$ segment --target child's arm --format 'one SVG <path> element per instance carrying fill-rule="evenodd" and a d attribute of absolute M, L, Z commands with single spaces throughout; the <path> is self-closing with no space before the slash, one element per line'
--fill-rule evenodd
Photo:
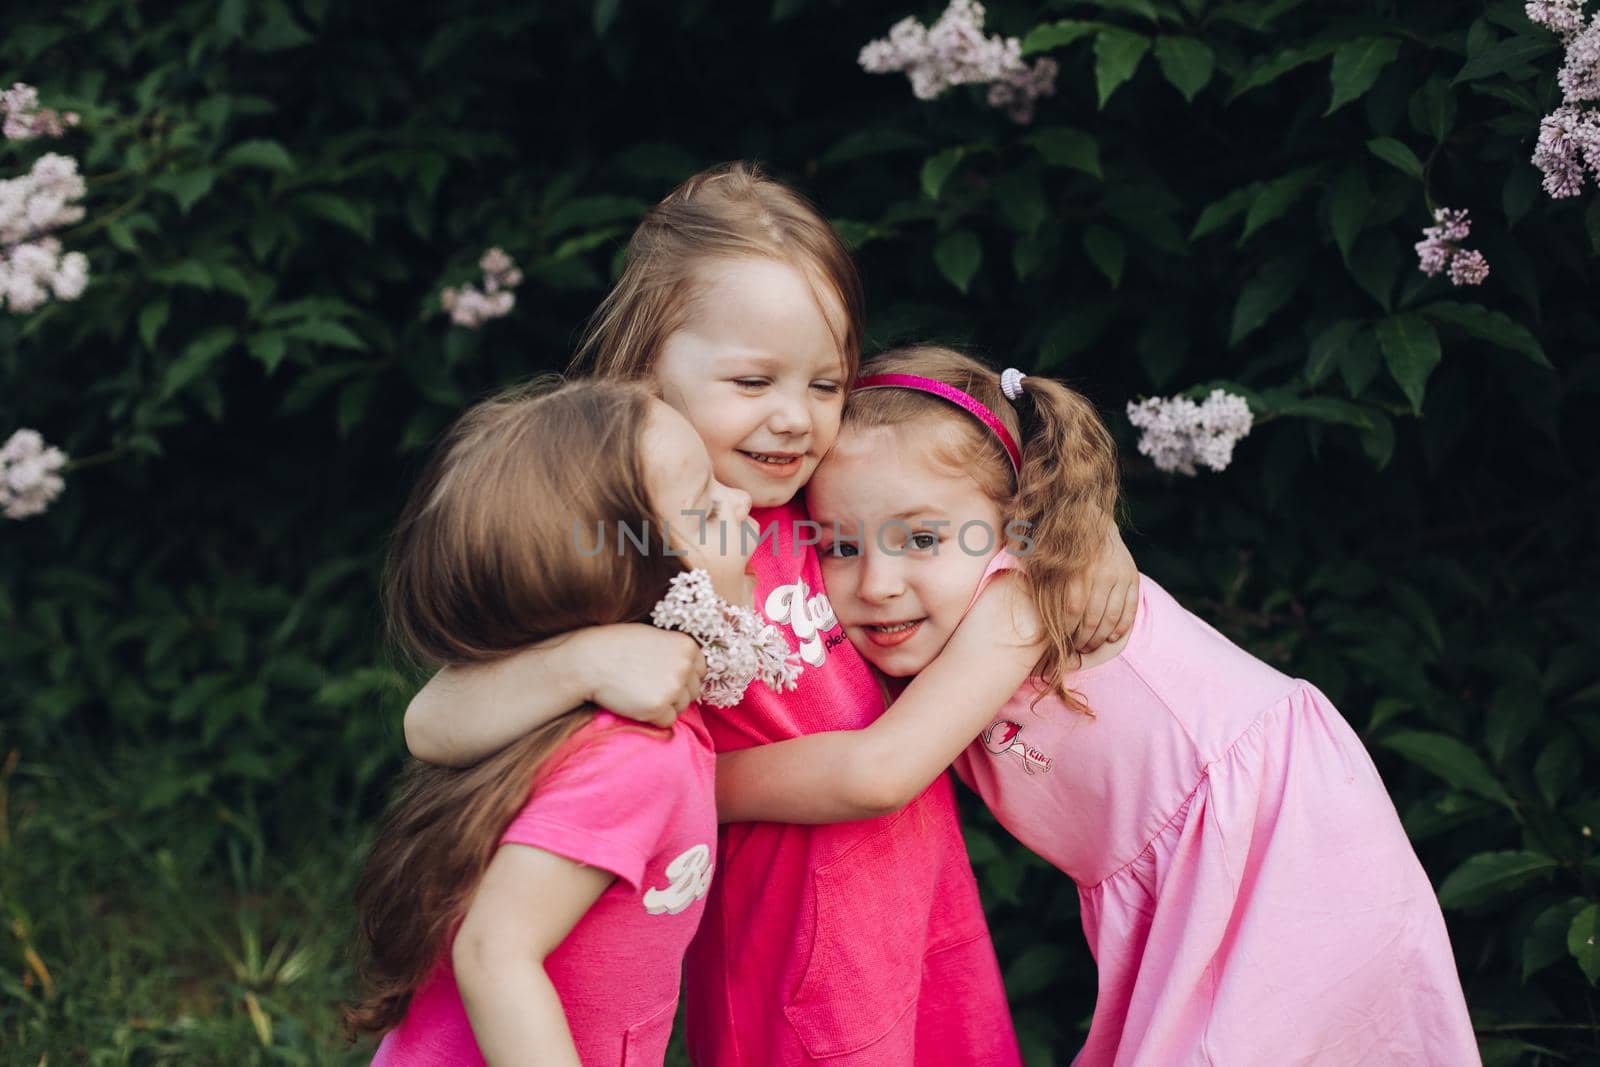
<path fill-rule="evenodd" d="M 697 697 L 705 665 L 697 643 L 690 637 L 640 623 L 587 628 L 549 640 L 491 663 L 443 668 L 414 696 L 405 713 L 404 730 L 407 747 L 418 760 L 448 766 L 464 766 L 491 754 L 533 729 L 578 706 L 591 701 L 621 716 L 669 727 L 680 711 Z"/>
<path fill-rule="evenodd" d="M 480 1050 L 492 1067 L 533 1064 L 581 1067 L 562 1004 L 544 968 L 544 959 L 558 946 L 614 879 L 612 874 L 536 848 L 512 844 L 500 846 L 476 890 L 452 947 L 452 963 L 457 984 Z"/>
<path fill-rule="evenodd" d="M 1097 558 L 1083 571 L 1069 579 L 1067 584 L 1069 609 L 1081 613 L 1081 620 L 1073 634 L 1073 644 L 1080 653 L 1094 652 L 1107 642 L 1117 640 L 1131 629 L 1135 618 L 1139 596 L 1138 571 L 1114 521 L 1106 519 L 1106 540 Z"/>
<path fill-rule="evenodd" d="M 1002 573 L 993 579 L 943 650 L 874 724 L 859 730 L 821 733 L 719 755 L 717 765 L 717 804 L 720 821 L 777 821 L 795 823 L 827 823 L 869 818 L 899 809 L 916 797 L 977 737 L 1030 674 L 1042 654 L 1037 616 L 1021 575 Z"/>

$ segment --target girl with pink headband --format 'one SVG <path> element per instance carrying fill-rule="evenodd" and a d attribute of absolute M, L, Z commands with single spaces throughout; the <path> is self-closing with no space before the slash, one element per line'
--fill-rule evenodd
<path fill-rule="evenodd" d="M 951 763 L 1014 836 L 1077 882 L 1084 930 L 1099 968 L 1099 999 L 1076 1067 L 1133 1067 L 1399 1064 L 1456 1067 L 1480 1062 L 1441 913 L 1378 774 L 1356 734 L 1318 690 L 1255 659 L 1189 612 L 1146 576 L 1132 632 L 1092 654 L 1077 653 L 1064 630 L 1062 577 L 1081 565 L 1118 500 L 1115 444 L 1090 404 L 1058 382 L 991 370 L 948 349 L 912 348 L 875 359 L 849 400 L 839 441 L 810 484 L 811 513 L 835 539 L 822 544 L 824 575 L 841 624 L 864 658 L 899 685 L 950 660 L 980 664 L 990 690 L 936 711 L 898 704 L 860 731 L 821 733 L 720 758 L 718 790 L 722 816 L 825 823 L 892 812 Z M 1025 530 L 1005 548 L 963 543 L 959 530 Z"/>

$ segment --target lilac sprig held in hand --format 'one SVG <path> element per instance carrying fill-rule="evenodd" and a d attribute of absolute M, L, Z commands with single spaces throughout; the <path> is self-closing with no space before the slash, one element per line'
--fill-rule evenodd
<path fill-rule="evenodd" d="M 700 644 L 707 666 L 700 693 L 701 702 L 722 708 L 740 703 L 748 686 L 757 679 L 778 692 L 795 689 L 802 668 L 779 630 L 750 609 L 732 606 L 715 593 L 709 574 L 703 569 L 694 569 L 672 578 L 667 595 L 652 609 L 651 623 L 660 628 L 686 633 Z"/>

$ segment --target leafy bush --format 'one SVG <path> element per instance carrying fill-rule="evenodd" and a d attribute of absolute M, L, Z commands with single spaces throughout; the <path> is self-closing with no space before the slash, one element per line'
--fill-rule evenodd
<path fill-rule="evenodd" d="M 1148 571 L 1263 657 L 1322 686 L 1364 734 L 1442 897 L 1488 1062 L 1600 1062 L 1594 989 L 1600 792 L 1585 769 L 1600 749 L 1600 585 L 1596 572 L 1597 470 L 1587 407 L 1600 385 L 1592 259 L 1600 244 L 1600 199 L 1549 200 L 1530 161 L 1541 117 L 1559 104 L 1560 42 L 1511 3 L 1411 5 L 1133 1 L 993 5 L 988 22 L 1062 71 L 1031 124 L 1018 125 L 969 87 L 920 103 L 901 77 L 862 74 L 856 53 L 909 11 L 901 7 L 779 0 L 767 11 L 748 5 L 333 5 L 321 0 L 130 5 L 84 0 L 0 15 L 0 72 L 83 120 L 50 148 L 76 155 L 90 181 L 87 219 L 60 236 L 91 259 L 89 291 L 24 317 L 0 313 L 0 436 L 28 425 L 78 459 L 49 514 L 0 526 L 0 694 L 5 745 L 23 753 L 17 782 L 45 782 L 59 752 L 84 750 L 115 769 L 125 815 L 183 833 L 220 872 L 243 843 L 278 854 L 319 826 L 343 843 L 373 816 L 397 760 L 404 681 L 379 647 L 374 580 L 386 533 L 422 449 L 461 406 L 497 385 L 562 365 L 638 214 L 676 180 L 724 157 L 757 157 L 813 194 L 859 251 L 876 346 L 918 337 L 970 343 L 999 361 L 1072 379 L 1100 402 L 1124 438 L 1134 549 Z M 1094 993 L 1071 886 L 973 812 L 970 838 L 1024 1041 L 1036 1063 L 1066 1057 L 1081 1034 Z M 1216 387 L 1248 397 L 1258 422 L 1226 473 L 1172 480 L 1139 458 L 1121 406 L 1144 395 Z M 476 279 L 479 254 L 501 245 L 526 271 L 514 313 L 477 331 L 451 327 L 437 304 L 441 288 Z M 1476 288 L 1421 274 L 1413 247 L 1438 206 L 1469 210 L 1490 277 Z M 9 858 L 2 890 L 14 917 L 45 910 L 46 883 Z M 27 971 L 24 949 L 70 955 L 66 919 L 0 948 L 7 973 Z M 8 1033 L 63 1010 L 31 986 L 0 1012 Z M 45 145 L 4 142 L 0 175 L 20 173 Z"/>

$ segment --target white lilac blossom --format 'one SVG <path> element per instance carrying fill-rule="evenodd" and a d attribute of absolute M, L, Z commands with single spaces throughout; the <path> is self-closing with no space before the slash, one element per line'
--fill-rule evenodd
<path fill-rule="evenodd" d="M 887 37 L 869 42 L 860 52 L 858 63 L 868 73 L 906 73 L 916 98 L 929 101 L 955 85 L 989 84 L 988 104 L 1006 109 L 1015 122 L 1030 123 L 1037 98 L 1054 94 L 1058 67 L 1052 59 L 1042 59 L 1030 66 L 1022 60 L 1019 39 L 983 34 L 985 8 L 974 0 L 953 0 L 933 26 L 925 27 L 912 16 L 895 23 Z"/>
<path fill-rule="evenodd" d="M 1216 389 L 1200 404 L 1184 397 L 1152 398 L 1127 403 L 1129 421 L 1142 432 L 1137 450 L 1151 459 L 1158 469 L 1194 475 L 1198 465 L 1219 472 L 1230 464 L 1235 444 L 1250 432 L 1254 419 L 1244 398 Z"/>
<path fill-rule="evenodd" d="M 88 259 L 80 252 L 63 253 L 59 241 L 48 235 L 53 231 L 80 221 L 86 212 L 79 202 L 87 189 L 72 157 L 51 153 L 39 157 L 26 175 L 0 181 L 0 306 L 18 314 L 34 311 L 50 299 L 73 300 L 81 295 L 88 282 Z"/>
<path fill-rule="evenodd" d="M 0 133 L 6 140 L 28 140 L 41 136 L 60 138 L 67 129 L 80 123 L 76 112 L 60 112 L 38 106 L 38 94 L 35 88 L 19 82 L 14 84 L 10 89 L 0 90 L 0 128 Z"/>
<path fill-rule="evenodd" d="M 715 593 L 709 574 L 701 568 L 673 577 L 667 594 L 655 607 L 650 618 L 653 626 L 682 632 L 699 642 L 707 665 L 699 697 L 702 702 L 721 708 L 740 703 L 748 686 L 757 679 L 778 692 L 795 689 L 801 669 L 781 632 L 750 609 L 730 605 Z"/>
<path fill-rule="evenodd" d="M 1424 239 L 1414 245 L 1419 258 L 1419 270 L 1431 277 L 1447 270 L 1451 283 L 1456 286 L 1481 284 L 1489 273 L 1489 264 L 1479 251 L 1463 249 L 1460 244 L 1470 235 L 1471 224 L 1468 211 L 1440 207 L 1434 211 L 1435 225 L 1423 228 Z"/>
<path fill-rule="evenodd" d="M 47 446 L 38 431 L 24 428 L 15 431 L 0 449 L 0 512 L 10 519 L 22 519 L 43 513 L 64 488 L 64 480 L 60 474 L 68 459 L 60 449 Z"/>
<path fill-rule="evenodd" d="M 479 263 L 483 276 L 482 289 L 467 284 L 457 288 L 447 287 L 440 292 L 441 307 L 450 315 L 454 324 L 475 329 L 487 321 L 507 315 L 514 306 L 515 298 L 511 290 L 521 284 L 523 275 L 509 255 L 499 248 L 494 247 L 485 252 Z"/>
<path fill-rule="evenodd" d="M 1528 19 L 1559 35 L 1566 50 L 1557 79 L 1563 94 L 1562 106 L 1543 118 L 1532 162 L 1542 172 L 1544 191 L 1553 198 L 1566 198 L 1579 195 L 1587 178 L 1600 182 L 1600 113 L 1580 105 L 1600 99 L 1600 17 L 1585 19 L 1582 0 L 1531 0 L 1524 6 Z"/>

